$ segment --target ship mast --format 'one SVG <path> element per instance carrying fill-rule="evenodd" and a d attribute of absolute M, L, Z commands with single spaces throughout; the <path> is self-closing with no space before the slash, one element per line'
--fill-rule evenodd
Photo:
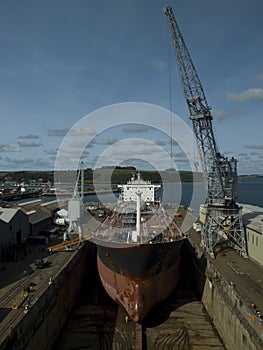
<path fill-rule="evenodd" d="M 139 188 L 138 187 L 138 191 L 136 191 L 137 198 L 136 205 L 136 227 L 137 237 L 141 237 L 140 234 L 140 230 L 141 214 L 141 192 Z"/>

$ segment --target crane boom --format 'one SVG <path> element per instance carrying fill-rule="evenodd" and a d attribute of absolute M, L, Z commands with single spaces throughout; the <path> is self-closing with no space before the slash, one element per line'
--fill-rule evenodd
<path fill-rule="evenodd" d="M 208 182 L 208 203 L 222 205 L 232 205 L 236 200 L 237 161 L 233 158 L 229 159 L 220 154 L 218 148 L 213 132 L 211 108 L 209 106 L 200 80 L 178 25 L 171 7 L 166 7 L 165 13 L 168 17 L 171 29 L 173 42 L 175 49 L 179 73 L 181 80 L 183 91 L 193 125 L 193 128 L 199 149 L 204 172 Z"/>
<path fill-rule="evenodd" d="M 202 230 L 202 244 L 212 256 L 216 245 L 225 234 L 233 247 L 242 251 L 245 256 L 247 254 L 247 250 L 242 221 L 241 209 L 236 202 L 237 198 L 237 160 L 233 158 L 230 159 L 221 154 L 218 149 L 213 130 L 211 109 L 208 104 L 202 85 L 178 25 L 171 7 L 165 7 L 165 13 L 168 18 L 177 60 L 177 64 L 182 85 L 184 95 L 189 111 L 189 117 L 192 121 L 194 133 L 196 138 L 203 167 L 204 174 L 207 181 L 207 201 L 205 210 L 206 214 L 204 224 Z"/>
<path fill-rule="evenodd" d="M 174 16 L 173 11 L 171 7 L 166 7 L 165 12 L 168 17 L 170 23 L 171 31 L 175 48 L 179 71 L 185 97 L 189 110 L 191 116 L 199 116 L 200 114 L 207 117 L 209 119 L 211 118 L 210 109 L 204 93 L 202 85 L 189 53 L 183 37 Z"/>

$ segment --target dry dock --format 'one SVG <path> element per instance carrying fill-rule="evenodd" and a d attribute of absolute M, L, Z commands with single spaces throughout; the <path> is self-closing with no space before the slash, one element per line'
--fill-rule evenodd
<path fill-rule="evenodd" d="M 259 310 L 263 310 L 262 289 L 263 280 L 262 267 L 243 257 L 229 249 L 220 252 L 215 259 L 208 258 L 200 248 L 200 235 L 191 229 L 186 240 L 182 254 L 182 272 L 178 287 L 170 297 L 151 312 L 141 326 L 126 318 L 126 312 L 108 297 L 100 283 L 96 268 L 96 247 L 88 242 L 75 251 L 61 252 L 48 256 L 49 264 L 41 270 L 36 270 L 32 263 L 42 252 L 35 251 L 21 262 L 10 263 L 8 268 L 1 272 L 0 289 L 0 350 L 33 350 L 38 349 L 45 350 L 52 349 L 56 350 L 83 349 L 144 349 L 217 350 L 221 349 L 234 350 L 258 350 L 263 348 L 263 331 L 262 322 L 251 307 L 254 303 Z M 182 217 L 175 218 L 179 225 Z M 19 305 L 17 309 L 12 309 L 15 303 Z M 23 291 L 27 291 L 28 295 L 22 296 Z M 24 306 L 29 302 L 29 307 Z"/>
<path fill-rule="evenodd" d="M 152 311 L 142 324 L 138 324 L 127 318 L 127 314 L 123 308 L 119 306 L 108 297 L 95 273 L 90 278 L 86 280 L 86 286 L 83 286 L 82 294 L 68 319 L 62 332 L 54 345 L 53 350 L 86 349 L 101 349 L 105 350 L 114 349 L 131 350 L 129 349 L 157 350 L 162 349 L 201 350 L 209 350 L 212 348 L 216 350 L 224 350 L 225 348 L 202 303 L 197 297 L 191 282 L 193 278 L 188 278 L 187 274 L 183 274 L 177 289 L 165 302 L 161 304 Z"/>

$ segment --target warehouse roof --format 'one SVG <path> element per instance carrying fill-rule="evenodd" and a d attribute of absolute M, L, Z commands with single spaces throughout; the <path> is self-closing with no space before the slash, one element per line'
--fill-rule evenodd
<path fill-rule="evenodd" d="M 262 207 L 246 204 L 241 204 L 242 208 L 242 216 L 244 225 L 249 228 L 261 234 L 262 234 L 262 227 L 263 213 L 263 209 Z"/>
<path fill-rule="evenodd" d="M 9 223 L 19 210 L 20 209 L 14 208 L 6 208 L 0 207 L 0 220 L 5 221 L 3 222 Z"/>
<path fill-rule="evenodd" d="M 18 206 L 22 209 L 24 209 L 24 211 L 29 211 L 33 210 L 38 206 L 42 204 L 44 202 L 40 199 L 36 199 L 38 200 L 33 200 L 25 202 L 19 203 Z"/>
<path fill-rule="evenodd" d="M 53 201 L 42 203 L 41 206 L 46 208 L 52 211 L 54 211 L 60 209 L 60 204 L 58 200 L 53 200 Z"/>
<path fill-rule="evenodd" d="M 29 218 L 29 223 L 32 224 L 36 224 L 49 218 L 50 218 L 50 215 L 45 212 L 45 211 L 40 208 L 36 208 L 36 209 L 29 212 L 27 212 L 27 214 Z"/>

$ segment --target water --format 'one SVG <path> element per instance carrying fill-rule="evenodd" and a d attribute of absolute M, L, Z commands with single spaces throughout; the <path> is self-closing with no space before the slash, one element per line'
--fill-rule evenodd
<path fill-rule="evenodd" d="M 238 184 L 238 203 L 255 205 L 258 206 L 263 207 L 263 178 L 257 178 L 240 178 Z M 197 183 L 195 184 L 194 189 L 195 196 L 193 197 L 193 183 L 183 183 L 182 186 L 182 193 L 180 203 L 186 207 L 191 207 L 195 211 L 199 207 L 198 204 L 204 202 L 205 194 L 205 189 L 203 184 Z M 173 189 L 169 183 L 169 187 L 166 193 L 168 197 L 167 202 L 171 201 L 172 202 L 178 203 L 177 198 L 179 197 L 176 194 L 177 188 L 173 185 Z"/>
<path fill-rule="evenodd" d="M 263 177 L 259 177 L 261 178 L 249 178 L 239 179 L 238 188 L 238 202 L 244 204 L 249 204 L 256 205 L 262 207 L 263 207 Z"/>
<path fill-rule="evenodd" d="M 204 185 L 200 183 L 196 183 L 194 187 L 194 193 L 193 190 L 193 183 L 183 183 L 182 185 L 170 184 L 166 184 L 165 190 L 161 189 L 157 191 L 157 196 L 163 196 L 163 202 L 172 202 L 177 203 L 179 202 L 186 207 L 192 207 L 193 210 L 197 206 L 197 202 L 202 202 L 202 200 L 205 196 L 205 190 Z M 244 178 L 239 179 L 238 188 L 238 202 L 245 204 L 257 205 L 263 208 L 263 177 L 261 178 Z M 105 203 L 115 201 L 118 194 L 105 193 L 107 194 L 100 195 Z M 90 195 L 86 197 L 85 201 L 92 202 L 92 201 L 97 202 L 99 198 L 95 195 Z"/>
<path fill-rule="evenodd" d="M 182 185 L 174 184 L 166 184 L 164 189 L 157 190 L 157 196 L 162 197 L 162 201 L 165 203 L 179 203 L 186 207 L 191 207 L 194 212 L 199 211 L 199 205 L 205 201 L 205 190 L 204 185 L 200 183 L 196 183 L 193 190 L 193 183 L 183 183 Z M 244 204 L 249 204 L 258 206 L 263 207 L 263 178 L 240 178 L 238 185 L 238 202 Z M 95 195 L 97 194 L 85 196 L 85 202 L 87 203 L 96 202 L 100 201 L 104 203 L 108 203 L 115 202 L 119 194 L 117 193 L 104 193 L 104 194 Z M 43 197 L 43 200 L 54 200 L 54 197 Z"/>

